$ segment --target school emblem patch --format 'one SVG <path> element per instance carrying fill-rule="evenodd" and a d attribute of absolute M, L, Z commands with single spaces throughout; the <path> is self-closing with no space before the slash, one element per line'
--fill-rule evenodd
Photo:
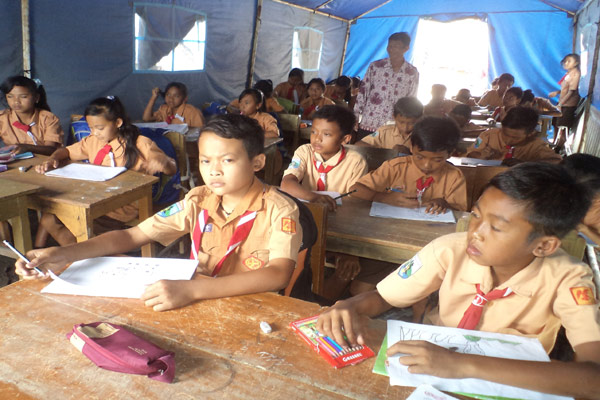
<path fill-rule="evenodd" d="M 255 270 L 260 268 L 264 266 L 264 262 L 256 256 L 252 255 L 244 260 L 243 264 L 248 268 L 252 270 Z"/>
<path fill-rule="evenodd" d="M 293 219 L 289 218 L 282 218 L 282 224 L 281 229 L 283 232 L 292 234 L 296 233 L 296 223 Z"/>
<path fill-rule="evenodd" d="M 296 169 L 298 169 L 300 167 L 301 161 L 300 159 L 294 158 L 293 160 L 292 158 L 289 168 Z"/>
<path fill-rule="evenodd" d="M 371 132 L 370 136 L 375 137 L 377 137 L 379 135 L 379 131 L 376 131 L 372 133 Z"/>
<path fill-rule="evenodd" d="M 398 270 L 398 274 L 402 279 L 407 279 L 416 273 L 423 265 L 417 254 L 415 256 L 401 265 Z"/>
<path fill-rule="evenodd" d="M 480 144 L 481 146 L 482 141 L 480 137 L 478 137 L 475 142 L 474 144 L 474 148 L 479 148 Z"/>
<path fill-rule="evenodd" d="M 205 228 L 204 233 L 208 233 L 212 232 L 213 228 L 213 224 L 212 223 L 208 223 L 210 224 L 207 224 Z"/>
<path fill-rule="evenodd" d="M 596 303 L 594 295 L 592 289 L 588 287 L 573 287 L 569 289 L 577 305 L 593 305 Z"/>
<path fill-rule="evenodd" d="M 184 208 L 184 200 L 177 202 L 166 208 L 158 212 L 158 216 L 166 218 L 171 216 L 183 210 Z"/>

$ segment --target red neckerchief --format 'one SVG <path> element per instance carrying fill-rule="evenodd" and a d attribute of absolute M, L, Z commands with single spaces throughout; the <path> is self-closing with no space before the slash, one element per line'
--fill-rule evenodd
<path fill-rule="evenodd" d="M 175 115 L 167 115 L 166 118 L 165 122 L 170 125 L 175 117 Z"/>
<path fill-rule="evenodd" d="M 563 81 L 564 81 L 568 74 L 568 71 L 558 82 L 559 85 L 561 85 Z"/>
<path fill-rule="evenodd" d="M 505 148 L 507 149 L 507 153 L 505 154 L 504 159 L 512 159 L 515 147 L 514 146 L 506 145 Z"/>
<path fill-rule="evenodd" d="M 112 152 L 112 148 L 110 144 L 106 144 L 102 149 L 100 149 L 93 161 L 94 166 L 95 165 L 102 165 L 102 163 L 104 159 L 108 154 Z"/>
<path fill-rule="evenodd" d="M 25 132 L 30 138 L 33 141 L 34 145 L 37 145 L 37 142 L 33 134 L 30 130 L 31 127 L 35 125 L 35 122 L 33 122 L 29 125 L 27 125 L 19 121 L 13 121 L 12 125 L 21 130 Z"/>
<path fill-rule="evenodd" d="M 510 288 L 493 290 L 484 295 L 480 288 L 480 284 L 476 284 L 477 294 L 465 312 L 457 328 L 468 329 L 475 329 L 479 323 L 482 315 L 483 307 L 489 302 L 498 299 L 508 297 L 514 293 Z"/>
<path fill-rule="evenodd" d="M 221 269 L 223 264 L 227 258 L 248 236 L 252 228 L 256 215 L 256 211 L 247 211 L 240 217 L 233 234 L 229 242 L 228 248 L 225 254 L 212 271 L 211 276 L 216 277 Z M 190 259 L 198 260 L 198 253 L 200 249 L 202 235 L 207 225 L 209 217 L 208 212 L 203 208 L 198 215 L 198 220 L 195 226 L 192 237 L 192 244 L 191 248 Z"/>
<path fill-rule="evenodd" d="M 434 181 L 434 178 L 431 176 L 424 180 L 424 177 L 418 178 L 416 182 L 417 192 L 417 196 L 421 198 L 423 194 L 427 188 L 431 186 L 431 185 Z"/>
<path fill-rule="evenodd" d="M 319 178 L 317 182 L 317 191 L 324 191 L 326 186 L 326 177 L 327 173 L 331 171 L 335 167 L 340 164 L 346 155 L 346 149 L 342 146 L 341 154 L 339 160 L 335 165 L 331 166 L 325 166 L 323 162 L 317 161 L 315 156 L 313 154 L 313 164 L 319 174 Z"/>

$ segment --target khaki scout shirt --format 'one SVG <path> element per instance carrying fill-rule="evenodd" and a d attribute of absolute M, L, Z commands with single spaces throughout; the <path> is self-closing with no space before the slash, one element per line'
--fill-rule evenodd
<path fill-rule="evenodd" d="M 32 121 L 36 123 L 28 129 L 33 135 L 37 141 L 37 145 L 48 145 L 51 143 L 59 143 L 62 147 L 64 134 L 58 118 L 50 112 L 45 110 L 36 109 Z M 0 111 L 0 137 L 5 145 L 20 144 L 35 144 L 26 132 L 12 125 L 16 121 L 20 122 L 15 112 L 9 109 Z"/>

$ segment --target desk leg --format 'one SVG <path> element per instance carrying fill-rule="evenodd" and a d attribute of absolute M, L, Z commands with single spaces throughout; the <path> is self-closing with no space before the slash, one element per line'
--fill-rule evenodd
<path fill-rule="evenodd" d="M 91 217 L 89 209 L 81 208 L 80 207 L 66 208 L 59 207 L 54 210 L 49 210 L 46 212 L 53 212 L 59 220 L 63 223 L 76 238 L 77 242 L 83 242 L 93 236 L 93 221 Z"/>
<path fill-rule="evenodd" d="M 138 202 L 139 221 L 143 221 L 148 218 L 152 215 L 152 199 L 151 186 L 147 186 L 147 190 L 145 192 L 144 197 L 140 198 Z M 141 247 L 142 257 L 154 257 L 156 252 L 154 243 L 150 243 Z"/>
<path fill-rule="evenodd" d="M 8 219 L 13 229 L 13 238 L 15 247 L 24 254 L 28 251 L 32 249 L 32 245 L 31 232 L 29 222 L 27 205 L 24 198 L 18 198 L 16 199 L 18 210 L 18 216 Z"/>

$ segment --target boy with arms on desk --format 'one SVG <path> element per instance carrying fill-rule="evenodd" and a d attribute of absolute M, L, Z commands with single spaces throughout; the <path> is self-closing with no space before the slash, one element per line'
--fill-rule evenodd
<path fill-rule="evenodd" d="M 356 143 L 356 146 L 363 146 L 381 148 L 388 148 L 406 154 L 410 154 L 410 135 L 416 122 L 423 114 L 424 108 L 421 102 L 415 97 L 402 97 L 395 104 L 393 110 L 395 125 L 385 125 L 379 128 L 373 133 L 365 137 Z"/>
<path fill-rule="evenodd" d="M 411 135 L 411 156 L 396 158 L 385 162 L 376 170 L 362 177 L 350 190 L 356 189 L 355 197 L 402 207 L 413 208 L 425 206 L 428 213 L 442 213 L 449 209 L 466 211 L 467 202 L 466 181 L 461 171 L 446 161 L 454 150 L 460 138 L 460 131 L 457 125 L 448 118 L 426 117 L 416 124 Z"/>
<path fill-rule="evenodd" d="M 557 163 L 561 162 L 561 156 L 555 153 L 543 139 L 539 137 L 539 133 L 535 129 L 538 122 L 538 115 L 534 109 L 518 106 L 509 110 L 503 120 L 501 128 L 492 128 L 480 134 L 476 141 L 467 151 L 467 157 L 491 160 L 502 160 L 503 164 L 510 166 L 526 161 L 539 161 Z"/>
<path fill-rule="evenodd" d="M 200 171 L 206 186 L 193 188 L 183 200 L 158 213 L 135 227 L 121 231 L 113 231 L 74 245 L 29 251 L 28 256 L 31 261 L 28 266 L 22 261 L 16 263 L 17 273 L 25 278 L 44 278 L 31 269 L 36 266 L 58 270 L 68 263 L 81 259 L 122 253 L 136 249 L 154 240 L 166 245 L 189 231 L 192 239 L 192 258 L 199 260 L 198 273 L 194 279 L 188 281 L 162 280 L 148 286 L 141 299 L 157 312 L 184 306 L 197 300 L 279 290 L 287 286 L 294 267 L 302 238 L 298 209 L 293 201 L 273 188 L 260 182 L 253 174 L 264 167 L 264 133 L 256 121 L 244 116 L 232 114 L 217 116 L 202 128 L 198 142 Z"/>
<path fill-rule="evenodd" d="M 423 341 L 403 341 L 390 346 L 387 355 L 404 353 L 399 362 L 410 367 L 408 372 L 450 378 L 477 378 L 538 391 L 584 398 L 598 398 L 600 388 L 600 312 L 589 267 L 575 260 L 559 249 L 562 237 L 579 223 L 590 204 L 590 195 L 586 188 L 575 182 L 562 167 L 543 163 L 526 163 L 510 169 L 494 177 L 474 207 L 468 231 L 444 236 L 433 241 L 379 284 L 375 290 L 336 304 L 320 316 L 317 326 L 319 331 L 345 344 L 344 332 L 350 344 L 364 343 L 365 332 L 360 320 L 367 316 L 376 316 L 393 306 L 404 307 L 420 300 L 439 288 L 439 307 L 428 314 L 425 319 L 436 325 L 537 337 L 547 352 L 552 349 L 560 326 L 565 326 L 567 336 L 575 351 L 575 362 L 536 362 L 504 359 L 456 353 Z"/>

